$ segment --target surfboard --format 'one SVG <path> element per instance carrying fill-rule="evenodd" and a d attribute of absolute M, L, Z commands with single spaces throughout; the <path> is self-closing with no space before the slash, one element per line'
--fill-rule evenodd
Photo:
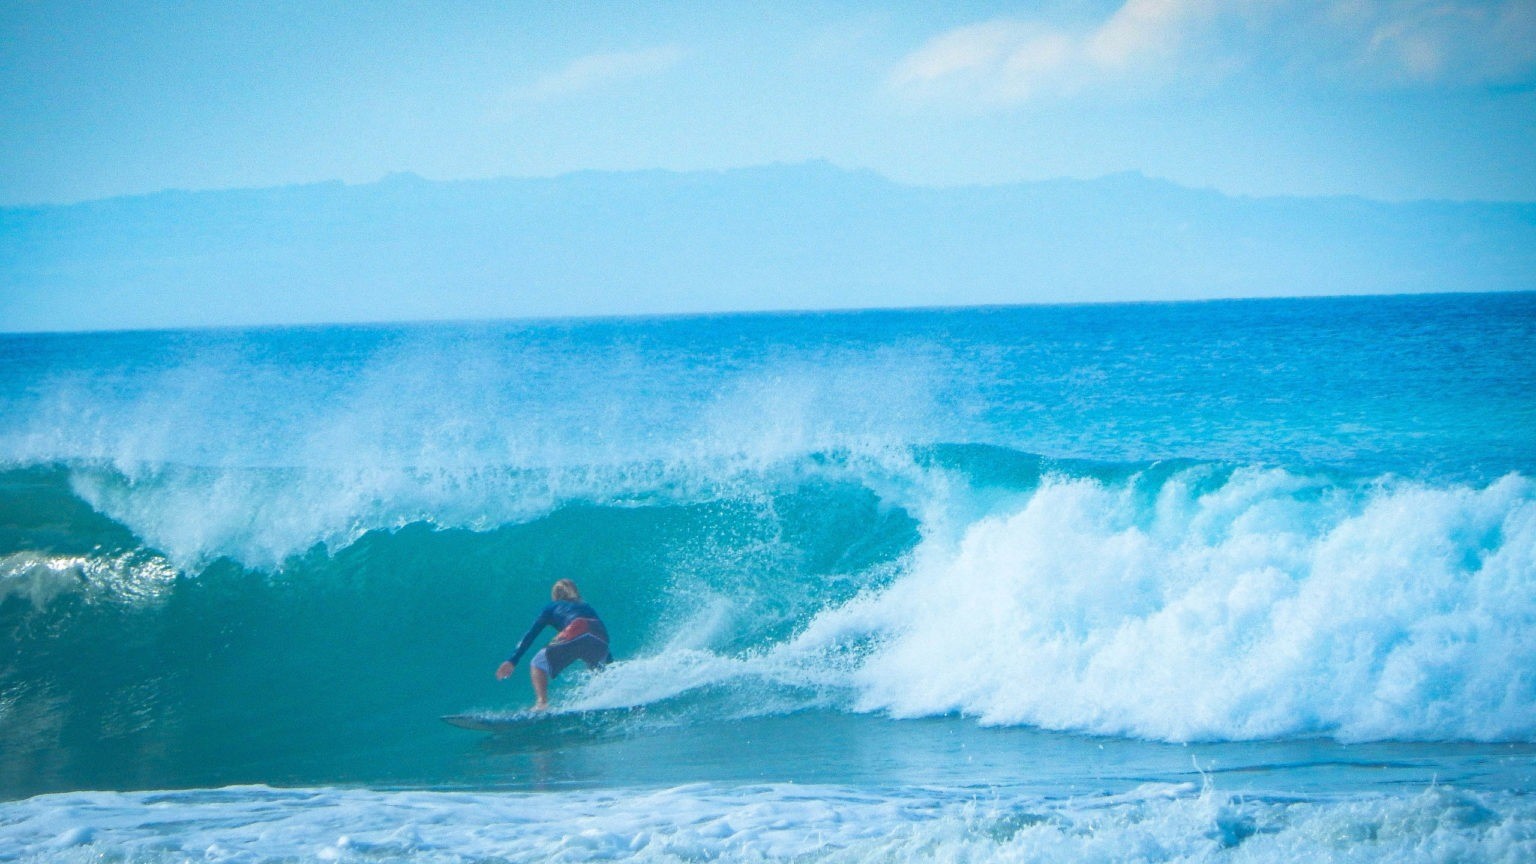
<path fill-rule="evenodd" d="M 537 721 L 549 715 L 551 711 L 538 711 L 526 710 L 517 712 L 503 713 L 471 713 L 444 715 L 440 718 L 449 725 L 474 731 L 491 732 L 508 730 Z"/>
<path fill-rule="evenodd" d="M 639 709 L 626 707 L 589 710 L 563 710 L 553 708 L 541 711 L 527 710 L 511 712 L 472 712 L 440 716 L 444 722 L 459 728 L 482 732 L 507 732 L 553 721 L 563 721 L 562 725 L 592 723 L 629 715 Z"/>

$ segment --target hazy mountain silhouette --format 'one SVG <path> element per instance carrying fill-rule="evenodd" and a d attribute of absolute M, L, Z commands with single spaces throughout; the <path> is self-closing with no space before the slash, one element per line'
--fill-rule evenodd
<path fill-rule="evenodd" d="M 811 163 L 716 172 L 584 172 L 552 178 L 438 182 L 400 174 L 366 186 L 329 183 L 251 190 L 162 193 L 67 205 L 0 209 L 0 330 L 14 330 L 947 305 L 1536 289 L 1536 204 L 1377 201 L 1354 198 L 1247 198 L 1188 188 L 1136 175 L 956 188 L 908 187 L 868 173 Z"/>

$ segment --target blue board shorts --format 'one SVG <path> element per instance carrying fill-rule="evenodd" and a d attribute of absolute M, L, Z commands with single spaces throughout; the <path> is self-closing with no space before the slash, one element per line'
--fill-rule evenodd
<path fill-rule="evenodd" d="M 588 618 L 577 618 L 565 627 L 551 642 L 538 652 L 531 661 L 533 666 L 543 671 L 551 678 L 558 676 L 564 669 L 577 660 L 583 660 L 589 668 L 600 668 L 611 660 L 606 629 L 600 620 Z"/>

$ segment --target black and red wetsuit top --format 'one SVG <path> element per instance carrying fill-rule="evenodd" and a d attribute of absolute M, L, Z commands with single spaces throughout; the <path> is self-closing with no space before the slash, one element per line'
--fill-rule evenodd
<path fill-rule="evenodd" d="M 606 645 L 608 638 L 606 629 L 593 608 L 585 602 L 562 600 L 548 603 L 523 637 L 510 659 L 510 663 L 517 664 L 541 631 L 546 627 L 552 627 L 559 631 L 554 642 L 570 641 L 584 635 L 591 635 L 599 639 Z"/>

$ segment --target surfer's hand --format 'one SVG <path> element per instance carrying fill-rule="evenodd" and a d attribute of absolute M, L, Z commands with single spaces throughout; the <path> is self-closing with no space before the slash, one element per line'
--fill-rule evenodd
<path fill-rule="evenodd" d="M 512 674 L 516 667 L 511 661 L 505 661 L 500 665 L 496 671 L 496 676 L 497 680 L 504 680 Z"/>

